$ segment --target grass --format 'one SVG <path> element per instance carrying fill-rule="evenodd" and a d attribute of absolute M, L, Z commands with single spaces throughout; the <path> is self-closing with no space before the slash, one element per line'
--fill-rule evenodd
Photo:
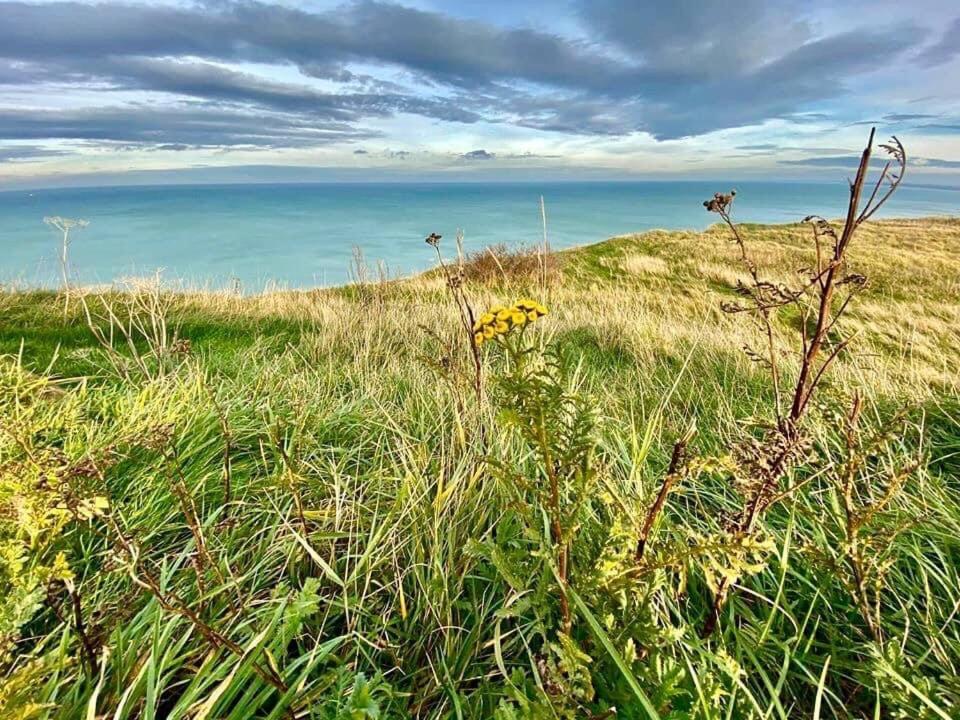
<path fill-rule="evenodd" d="M 850 311 L 848 326 L 859 331 L 858 350 L 840 359 L 810 425 L 817 449 L 804 490 L 770 512 L 764 523 L 769 552 L 755 570 L 743 574 L 714 636 L 702 641 L 696 631 L 710 608 L 710 571 L 693 538 L 718 538 L 738 499 L 723 472 L 704 472 L 671 491 L 650 542 L 664 563 L 633 583 L 617 574 L 666 470 L 674 440 L 696 424 L 691 450 L 703 458 L 723 458 L 746 420 L 768 412 L 771 391 L 765 374 L 740 349 L 757 341 L 759 329 L 718 309 L 742 271 L 725 231 L 643 233 L 556 254 L 551 287 L 541 293 L 527 266 L 519 275 L 488 268 L 471 292 L 478 308 L 532 294 L 551 309 L 529 338 L 557 347 L 570 367 L 566 382 L 598 415 L 591 469 L 595 486 L 577 512 L 571 551 L 571 628 L 565 633 L 533 495 L 540 478 L 536 456 L 506 420 L 511 408 L 494 389 L 507 368 L 494 350 L 484 352 L 489 391 L 478 406 L 450 373 L 469 372 L 469 359 L 456 349 L 458 323 L 439 275 L 327 290 L 240 297 L 225 293 L 170 296 L 165 312 L 170 334 L 190 341 L 189 349 L 135 368 L 129 346 L 110 353 L 97 343 L 76 301 L 64 317 L 63 297 L 43 291 L 0 294 L 0 446 L 2 539 L 29 547 L 25 560 L 4 565 L 9 598 L 25 598 L 0 621 L 20 632 L 4 662 L 3 717 L 82 718 L 491 718 L 609 717 L 646 718 L 955 718 L 960 714 L 960 459 L 960 219 L 871 221 L 856 238 L 851 269 L 870 277 L 870 289 Z M 924 461 L 892 503 L 877 536 L 899 528 L 883 558 L 882 643 L 872 639 L 836 563 L 843 550 L 841 496 L 828 478 L 840 465 L 838 415 L 854 390 L 865 398 L 864 424 L 883 428 L 902 410 L 903 425 L 869 462 L 881 468 L 919 455 Z M 763 267 L 784 279 L 809 263 L 807 227 L 748 226 L 752 245 Z M 103 496 L 111 508 L 78 517 L 79 499 Z M 797 320 L 786 315 L 775 340 L 787 344 Z M 49 571 L 60 551 L 71 570 Z M 150 344 L 140 339 L 135 352 L 149 358 Z"/>

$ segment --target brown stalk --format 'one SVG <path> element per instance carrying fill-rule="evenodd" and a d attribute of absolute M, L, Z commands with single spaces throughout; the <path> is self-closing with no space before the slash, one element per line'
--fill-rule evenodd
<path fill-rule="evenodd" d="M 805 219 L 812 224 L 816 259 L 815 271 L 802 288 L 795 291 L 781 289 L 760 279 L 756 265 L 748 255 L 743 237 L 728 214 L 736 192 L 725 195 L 718 193 L 704 204 L 709 211 L 717 212 L 730 229 L 740 251 L 741 260 L 750 272 L 753 287 L 744 292 L 753 303 L 750 307 L 731 305 L 723 308 L 728 312 L 752 311 L 759 316 L 766 333 L 769 365 L 775 398 L 775 427 L 767 436 L 753 487 L 733 529 L 734 535 L 747 536 L 754 532 L 763 512 L 801 487 L 802 482 L 781 493 L 776 492 L 783 477 L 797 460 L 803 441 L 800 425 L 811 400 L 828 370 L 852 341 L 852 336 L 828 346 L 828 337 L 846 311 L 853 296 L 863 287 L 865 279 L 860 276 L 843 276 L 847 251 L 858 227 L 872 216 L 892 195 L 902 181 L 906 166 L 906 152 L 896 136 L 889 144 L 880 146 L 894 158 L 884 166 L 861 212 L 860 205 L 872 155 L 875 132 L 874 128 L 862 153 L 855 179 L 850 185 L 850 196 L 843 229 L 838 236 L 827 222 L 813 215 Z M 781 410 L 780 379 L 773 340 L 772 311 L 789 305 L 800 305 L 802 309 L 800 368 L 796 382 L 790 394 L 788 414 L 784 417 Z M 714 632 L 733 581 L 725 576 L 719 583 L 710 611 L 701 631 L 703 638 Z M 807 332 L 808 305 L 803 301 L 812 290 L 816 321 L 811 334 Z M 821 232 L 834 238 L 833 254 L 825 261 L 821 240 Z M 851 283 L 851 288 L 837 308 L 834 301 L 839 286 Z M 890 173 L 891 162 L 897 162 L 898 172 Z M 880 193 L 885 183 L 888 189 Z"/>
<path fill-rule="evenodd" d="M 563 631 L 569 633 L 572 623 L 567 590 L 568 578 L 568 547 L 562 531 L 559 480 L 557 476 L 542 420 L 540 424 L 539 441 L 550 490 L 549 501 L 549 509 L 552 542 L 557 549 L 557 556 L 558 574 L 560 589 L 560 603 Z"/>
<path fill-rule="evenodd" d="M 479 348 L 473 337 L 473 328 L 476 318 L 464 288 L 464 275 L 462 271 L 462 236 L 458 235 L 457 241 L 458 247 L 458 261 L 461 267 L 459 272 L 454 274 L 444 260 L 439 248 L 439 242 L 442 236 L 436 233 L 432 233 L 426 238 L 426 242 L 434 248 L 449 291 L 457 307 L 461 322 L 472 357 L 474 368 L 473 388 L 478 402 L 482 399 L 482 362 Z"/>
<path fill-rule="evenodd" d="M 683 438 L 674 443 L 671 460 L 656 499 L 649 509 L 639 535 L 634 558 L 635 565 L 639 565 L 642 561 L 649 536 L 656 519 L 662 511 L 669 493 L 674 486 L 682 477 L 686 459 L 687 438 Z"/>

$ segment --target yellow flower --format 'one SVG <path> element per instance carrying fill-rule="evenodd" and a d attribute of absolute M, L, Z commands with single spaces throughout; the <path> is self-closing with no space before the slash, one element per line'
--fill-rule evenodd
<path fill-rule="evenodd" d="M 505 321 L 509 320 L 512 313 L 512 310 L 506 308 L 502 308 L 496 312 L 496 319 L 499 321 Z"/>
<path fill-rule="evenodd" d="M 528 318 L 531 322 L 536 320 L 538 316 L 536 310 L 530 310 L 530 311 L 526 313 Z"/>
<path fill-rule="evenodd" d="M 489 312 L 482 314 L 478 322 L 482 325 L 488 325 L 494 321 L 495 317 L 492 313 Z"/>
<path fill-rule="evenodd" d="M 497 334 L 504 334 L 508 332 L 510 328 L 506 322 L 502 321 L 498 321 L 494 327 Z"/>
<path fill-rule="evenodd" d="M 496 333 L 492 326 L 487 325 L 483 329 L 483 334 L 485 338 L 490 339 L 494 337 Z"/>
<path fill-rule="evenodd" d="M 511 313 L 511 319 L 515 327 L 516 326 L 521 326 L 525 324 L 527 317 L 522 311 L 516 310 Z"/>
<path fill-rule="evenodd" d="M 474 339 L 477 346 L 481 346 L 483 343 L 485 338 L 483 332 L 474 332 Z"/>

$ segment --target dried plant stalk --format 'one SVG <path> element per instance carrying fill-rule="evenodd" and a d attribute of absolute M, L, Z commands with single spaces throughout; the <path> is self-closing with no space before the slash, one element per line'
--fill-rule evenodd
<path fill-rule="evenodd" d="M 846 272 L 847 254 L 857 228 L 872 216 L 894 193 L 902 181 L 906 165 L 906 152 L 897 137 L 880 146 L 890 156 L 876 180 L 865 204 L 861 208 L 876 130 L 872 128 L 854 180 L 850 184 L 850 195 L 843 227 L 839 235 L 825 219 L 810 215 L 804 220 L 812 226 L 816 261 L 813 267 L 805 270 L 806 278 L 799 288 L 791 288 L 761 278 L 756 262 L 749 255 L 745 238 L 729 215 L 737 192 L 717 193 L 703 204 L 708 211 L 717 213 L 730 230 L 739 250 L 741 260 L 750 275 L 750 283 L 738 283 L 736 290 L 742 301 L 722 304 L 722 309 L 729 313 L 748 313 L 758 319 L 767 341 L 763 355 L 746 348 L 751 358 L 765 366 L 770 373 L 774 394 L 774 422 L 759 439 L 750 438 L 735 449 L 744 501 L 742 509 L 732 523 L 731 533 L 742 538 L 753 535 L 764 512 L 799 489 L 799 484 L 785 489 L 781 488 L 782 479 L 805 458 L 809 443 L 802 430 L 802 420 L 826 373 L 852 341 L 852 337 L 830 339 L 851 301 L 866 285 L 866 277 Z M 775 340 L 774 321 L 778 310 L 790 306 L 799 307 L 801 314 L 798 376 L 788 395 L 783 397 L 779 355 Z M 708 616 L 701 631 L 705 638 L 713 633 L 732 586 L 732 580 L 726 576 L 719 584 Z M 828 254 L 823 246 L 825 238 L 833 242 Z"/>

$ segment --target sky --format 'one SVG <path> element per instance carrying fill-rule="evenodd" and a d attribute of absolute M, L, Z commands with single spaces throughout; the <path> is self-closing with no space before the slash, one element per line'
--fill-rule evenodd
<path fill-rule="evenodd" d="M 0 2 L 0 189 L 62 185 L 186 182 L 593 179 L 835 178 L 849 173 L 872 125 L 882 138 L 895 133 L 907 147 L 913 179 L 960 186 L 960 7 L 954 0 L 792 1 L 598 0 L 362 0 L 342 2 L 270 0 Z"/>

